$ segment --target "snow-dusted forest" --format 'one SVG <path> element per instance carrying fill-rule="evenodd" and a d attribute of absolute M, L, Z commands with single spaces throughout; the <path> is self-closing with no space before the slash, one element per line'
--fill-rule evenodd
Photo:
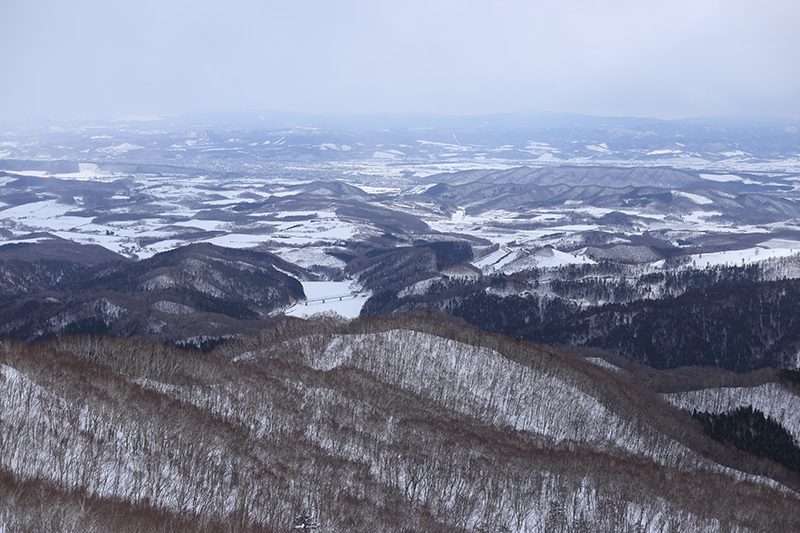
<path fill-rule="evenodd" d="M 601 359 L 589 360 L 558 348 L 507 339 L 424 313 L 388 319 L 290 321 L 204 354 L 140 341 L 93 337 L 64 338 L 32 345 L 6 341 L 0 347 L 1 470 L 0 519 L 9 531 L 195 531 L 199 530 L 254 531 L 290 529 L 293 519 L 305 511 L 325 531 L 364 530 L 379 524 L 382 531 L 502 531 L 687 530 L 726 531 L 793 530 L 800 526 L 800 481 L 796 473 L 771 460 L 752 457 L 709 437 L 686 409 L 716 412 L 730 401 L 713 399 L 719 387 L 664 396 L 683 412 L 663 401 L 634 369 L 627 370 Z M 800 402 L 791 380 L 762 372 L 734 405 L 750 405 L 796 430 L 774 407 L 776 400 Z"/>

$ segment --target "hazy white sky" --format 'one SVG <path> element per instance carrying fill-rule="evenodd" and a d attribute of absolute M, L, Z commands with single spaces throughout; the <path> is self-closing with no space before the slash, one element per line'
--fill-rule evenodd
<path fill-rule="evenodd" d="M 213 110 L 275 110 L 317 112 L 429 112 L 451 114 L 566 111 L 602 115 L 653 116 L 667 118 L 694 116 L 775 116 L 800 118 L 800 8 L 798 0 L 534 0 L 492 1 L 228 0 L 0 0 L 2 81 L 0 85 L 0 118 L 71 118 Z"/>

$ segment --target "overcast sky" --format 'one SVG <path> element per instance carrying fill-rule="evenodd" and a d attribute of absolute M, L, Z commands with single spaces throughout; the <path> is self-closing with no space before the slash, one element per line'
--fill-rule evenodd
<path fill-rule="evenodd" d="M 0 0 L 2 80 L 0 84 L 0 118 L 92 118 L 104 116 L 147 115 L 214 110 L 274 110 L 312 112 L 427 112 L 462 115 L 501 112 L 563 112 L 672 118 L 700 116 L 775 117 L 800 118 L 800 3 L 796 0 L 543 0 L 483 1 L 232 0 L 220 1 L 198 0 Z"/>

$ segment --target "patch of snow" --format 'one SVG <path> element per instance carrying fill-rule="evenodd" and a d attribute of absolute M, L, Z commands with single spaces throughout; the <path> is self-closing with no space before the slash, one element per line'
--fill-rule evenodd
<path fill-rule="evenodd" d="M 649 152 L 648 151 L 646 155 L 658 155 L 675 154 L 679 154 L 683 152 L 681 150 L 669 149 L 658 149 Z"/>
<path fill-rule="evenodd" d="M 400 193 L 402 189 L 399 187 L 387 187 L 371 186 L 358 184 L 357 186 L 362 190 L 368 194 L 395 194 Z"/>
<path fill-rule="evenodd" d="M 177 315 L 186 315 L 195 313 L 195 309 L 189 306 L 169 301 L 163 300 L 157 302 L 152 306 L 154 309 L 165 313 Z"/>
<path fill-rule="evenodd" d="M 499 249 L 477 260 L 473 261 L 473 265 L 483 270 L 487 269 L 496 265 L 504 258 L 510 254 L 510 251 L 504 248 L 499 248 Z"/>
<path fill-rule="evenodd" d="M 620 372 L 622 369 L 618 367 L 599 357 L 587 357 L 586 360 L 596 365 L 615 372 Z"/>
<path fill-rule="evenodd" d="M 1 210 L 0 213 L 0 218 L 10 218 L 29 225 L 44 228 L 48 228 L 50 223 L 62 225 L 64 224 L 55 220 L 61 218 L 67 213 L 75 207 L 69 206 L 61 203 L 56 200 L 42 200 L 40 201 L 24 204 Z M 90 220 L 81 218 L 80 220 Z"/>
<path fill-rule="evenodd" d="M 581 252 L 565 252 L 549 247 L 534 249 L 511 249 L 502 246 L 499 250 L 472 263 L 485 273 L 498 272 L 509 274 L 533 268 L 555 268 L 571 264 L 592 264 L 596 262 Z"/>
<path fill-rule="evenodd" d="M 258 234 L 228 233 L 201 241 L 219 246 L 231 248 L 244 249 L 257 247 L 270 239 L 270 235 Z"/>
<path fill-rule="evenodd" d="M 403 298 L 408 296 L 425 294 L 430 287 L 434 282 L 440 279 L 436 277 L 432 277 L 415 283 L 402 289 L 397 295 L 398 298 Z"/>
<path fill-rule="evenodd" d="M 800 251 L 800 241 L 791 240 L 783 239 L 772 239 L 763 242 L 759 245 L 769 249 L 787 249 L 793 252 L 794 250 Z"/>
<path fill-rule="evenodd" d="M 3 246 L 11 244 L 33 243 L 37 243 L 44 242 L 51 240 L 51 237 L 39 237 L 37 238 L 29 238 L 15 239 L 7 241 L 0 242 L 0 246 Z"/>
<path fill-rule="evenodd" d="M 674 195 L 686 198 L 697 204 L 704 205 L 712 204 L 713 200 L 703 196 L 691 193 L 676 190 L 672 190 L 671 193 Z"/>
<path fill-rule="evenodd" d="M 308 247 L 290 248 L 282 248 L 270 251 L 286 261 L 307 269 L 311 269 L 315 266 L 320 266 L 342 270 L 346 263 L 340 259 L 327 253 L 325 247 L 321 247 L 307 246 Z"/>
<path fill-rule="evenodd" d="M 606 154 L 611 153 L 606 144 L 607 143 L 601 143 L 598 145 L 586 145 L 586 148 L 593 151 L 602 153 Z"/>
<path fill-rule="evenodd" d="M 738 175 L 732 174 L 712 174 L 702 173 L 698 175 L 703 179 L 711 181 L 720 182 L 731 182 L 735 181 L 742 182 L 745 180 Z"/>
<path fill-rule="evenodd" d="M 298 189 L 299 190 L 290 190 L 278 191 L 270 192 L 271 196 L 278 197 L 285 197 L 298 195 L 302 191 Z"/>
<path fill-rule="evenodd" d="M 287 316 L 308 317 L 315 314 L 332 312 L 349 319 L 357 318 L 369 294 L 361 291 L 349 281 L 338 282 L 324 281 L 302 281 L 303 289 L 306 295 L 306 300 L 298 302 L 284 312 Z"/>
<path fill-rule="evenodd" d="M 720 252 L 697 254 L 691 255 L 692 263 L 694 267 L 701 268 L 706 268 L 723 265 L 734 266 L 754 263 L 772 258 L 786 257 L 794 255 L 794 249 L 783 247 L 766 248 L 761 246 L 756 247 L 739 250 L 731 250 Z"/>
<path fill-rule="evenodd" d="M 123 143 L 119 145 L 106 147 L 97 149 L 98 152 L 112 154 L 116 155 L 130 151 L 143 149 L 145 148 L 141 146 L 128 143 Z"/>
<path fill-rule="evenodd" d="M 553 150 L 550 144 L 531 140 L 529 140 L 525 148 L 527 150 Z"/>
<path fill-rule="evenodd" d="M 190 228 L 195 228 L 200 229 L 204 231 L 212 231 L 216 230 L 220 226 L 221 222 L 215 220 L 197 219 L 192 219 L 192 220 L 176 222 L 174 225 L 179 226 Z"/>

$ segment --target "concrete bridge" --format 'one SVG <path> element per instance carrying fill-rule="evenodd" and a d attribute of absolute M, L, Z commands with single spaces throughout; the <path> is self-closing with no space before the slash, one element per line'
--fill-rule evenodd
<path fill-rule="evenodd" d="M 342 301 L 346 299 L 353 299 L 362 296 L 362 294 L 357 292 L 349 292 L 351 293 L 337 294 L 328 296 L 324 296 L 307 299 L 297 303 L 307 306 L 310 304 L 319 304 L 328 302 L 333 301 Z"/>

